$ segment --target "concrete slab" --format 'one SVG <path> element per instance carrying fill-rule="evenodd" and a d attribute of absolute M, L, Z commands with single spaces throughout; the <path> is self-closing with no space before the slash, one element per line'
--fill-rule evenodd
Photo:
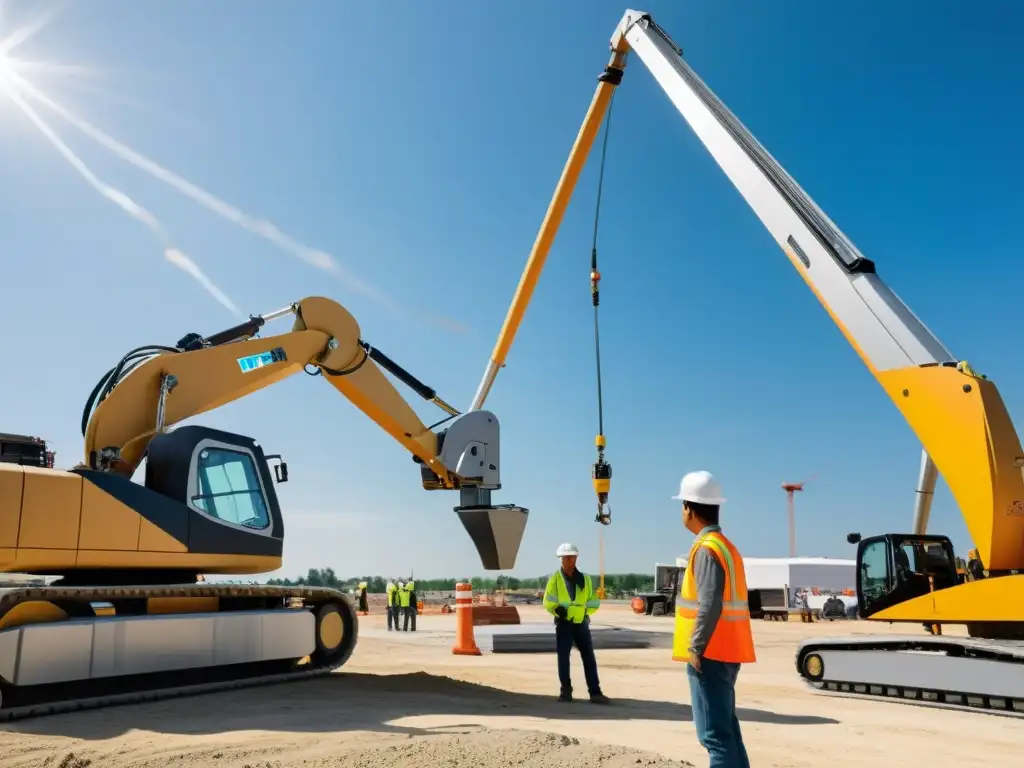
<path fill-rule="evenodd" d="M 546 621 L 507 626 L 479 626 L 474 628 L 474 636 L 478 647 L 484 653 L 554 653 L 556 649 L 553 623 Z M 667 648 L 671 645 L 671 634 L 657 631 L 645 631 L 624 627 L 590 626 L 595 650 L 622 649 Z M 421 622 L 428 626 L 418 627 L 416 632 L 388 631 L 378 627 L 360 628 L 360 638 L 371 637 L 419 645 L 452 644 L 455 639 L 454 623 L 445 625 L 438 622 Z"/>
<path fill-rule="evenodd" d="M 483 651 L 483 643 L 487 642 L 492 653 L 554 653 L 556 649 L 555 633 L 553 625 L 524 624 L 516 627 L 505 627 L 495 628 L 486 639 L 477 632 L 477 641 Z M 620 628 L 592 627 L 591 632 L 595 650 L 622 649 L 640 649 L 663 645 L 659 634 Z"/>

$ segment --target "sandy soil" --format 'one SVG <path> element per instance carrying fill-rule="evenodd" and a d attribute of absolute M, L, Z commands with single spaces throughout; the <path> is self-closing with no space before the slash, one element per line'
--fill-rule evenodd
<path fill-rule="evenodd" d="M 551 654 L 456 657 L 450 651 L 454 618 L 421 616 L 418 633 L 386 633 L 381 615 L 363 618 L 359 647 L 344 672 L 305 682 L 42 718 L 0 726 L 1 768 L 162 768 L 169 765 L 184 768 L 497 768 L 501 766 L 556 768 L 707 765 L 707 757 L 695 740 L 683 667 L 670 661 L 666 648 L 598 652 L 604 691 L 615 700 L 611 707 L 558 703 L 555 659 Z M 891 630 L 861 623 L 814 624 L 756 622 L 759 662 L 743 669 L 738 688 L 745 739 L 753 766 L 781 768 L 891 764 L 940 768 L 973 764 L 981 755 L 988 768 L 1019 766 L 1024 740 L 1024 720 L 885 702 L 857 701 L 812 693 L 797 678 L 793 663 L 794 644 L 802 636 Z M 670 632 L 670 619 L 635 616 L 621 607 L 605 605 L 599 623 Z M 542 610 L 522 607 L 523 620 L 541 619 Z M 574 682 L 582 689 L 582 670 L 574 657 Z"/>

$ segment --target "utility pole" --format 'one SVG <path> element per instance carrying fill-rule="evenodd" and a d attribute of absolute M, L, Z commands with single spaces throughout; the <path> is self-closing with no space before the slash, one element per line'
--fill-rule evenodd
<path fill-rule="evenodd" d="M 803 491 L 803 483 L 783 483 L 781 487 L 787 492 L 788 531 L 789 549 L 789 557 L 796 558 L 796 542 L 795 515 L 794 492 Z"/>

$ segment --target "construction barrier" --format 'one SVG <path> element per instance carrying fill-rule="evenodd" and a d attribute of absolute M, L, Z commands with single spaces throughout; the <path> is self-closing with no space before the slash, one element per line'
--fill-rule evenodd
<path fill-rule="evenodd" d="M 521 621 L 517 607 L 511 606 L 478 605 L 473 607 L 472 618 L 473 626 L 515 625 L 519 625 Z"/>
<path fill-rule="evenodd" d="M 456 585 L 456 634 L 455 643 L 452 649 L 454 655 L 469 655 L 478 656 L 482 654 L 475 641 L 474 630 L 474 613 L 472 584 L 460 583 Z"/>
<path fill-rule="evenodd" d="M 631 610 L 636 614 L 641 614 L 645 613 L 646 607 L 646 603 L 644 598 L 638 597 L 634 597 L 631 601 Z"/>

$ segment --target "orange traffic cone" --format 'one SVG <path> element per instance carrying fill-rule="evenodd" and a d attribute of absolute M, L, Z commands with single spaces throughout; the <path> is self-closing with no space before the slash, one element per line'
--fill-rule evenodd
<path fill-rule="evenodd" d="M 455 643 L 452 649 L 453 654 L 460 655 L 471 655 L 478 656 L 482 653 L 475 643 L 473 617 L 473 596 L 472 585 L 468 583 L 458 583 L 456 587 L 456 634 Z"/>

